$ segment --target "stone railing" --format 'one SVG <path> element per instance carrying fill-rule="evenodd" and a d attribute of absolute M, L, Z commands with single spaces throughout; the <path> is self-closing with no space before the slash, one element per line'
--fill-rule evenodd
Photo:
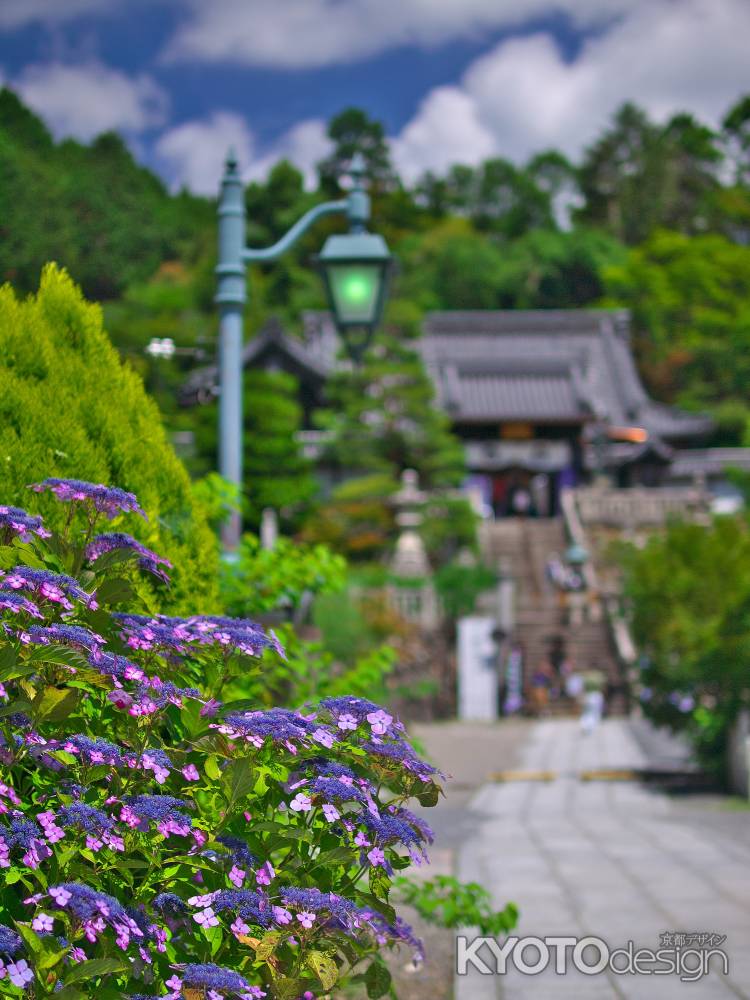
<path fill-rule="evenodd" d="M 608 487 L 591 486 L 577 488 L 571 491 L 572 502 L 582 525 L 601 525 L 626 531 L 644 527 L 656 527 L 664 525 L 670 517 L 679 516 L 692 519 L 705 517 L 710 510 L 709 496 L 705 491 L 691 487 L 637 488 L 619 489 Z"/>
<path fill-rule="evenodd" d="M 617 657 L 624 671 L 628 670 L 636 660 L 637 652 L 626 620 L 621 613 L 618 600 L 612 595 L 602 594 L 593 559 L 589 559 L 582 568 L 585 583 L 589 596 L 589 606 L 594 610 L 597 620 L 603 612 Z M 604 493 L 600 488 L 563 489 L 560 503 L 567 536 L 571 543 L 576 544 L 592 554 L 592 548 L 578 502 L 581 494 Z"/>

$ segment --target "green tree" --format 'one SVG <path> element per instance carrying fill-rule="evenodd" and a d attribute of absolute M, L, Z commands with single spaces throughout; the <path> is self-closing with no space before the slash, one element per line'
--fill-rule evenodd
<path fill-rule="evenodd" d="M 742 518 L 718 517 L 711 526 L 675 522 L 663 533 L 651 537 L 644 548 L 629 547 L 624 550 L 625 592 L 631 611 L 633 634 L 643 656 L 641 678 L 643 704 L 647 713 L 657 722 L 688 733 L 702 762 L 720 774 L 724 773 L 728 732 L 741 708 L 748 705 L 747 677 L 750 663 L 750 532 Z"/>
<path fill-rule="evenodd" d="M 140 378 L 120 362 L 102 327 L 100 308 L 87 304 L 66 273 L 51 265 L 45 269 L 38 294 L 20 302 L 8 285 L 0 290 L 0 491 L 6 502 L 23 507 L 28 499 L 28 484 L 53 476 L 116 484 L 137 494 L 150 520 L 134 527 L 139 540 L 180 566 L 171 589 L 160 588 L 153 595 L 154 603 L 166 609 L 214 610 L 217 603 L 217 555 L 215 539 L 193 495 L 187 473 L 169 445 L 156 406 L 145 393 Z M 60 527 L 66 512 L 53 501 L 40 497 L 39 502 L 52 527 Z"/>
<path fill-rule="evenodd" d="M 390 157 L 390 152 L 383 125 L 380 121 L 373 119 L 362 109 L 350 107 L 337 114 L 329 123 L 327 134 L 333 145 L 333 150 L 318 166 L 322 189 L 332 191 L 339 191 L 338 181 L 357 152 L 363 156 L 366 167 L 366 173 L 376 192 L 390 187 L 394 180 L 394 173 Z"/>
<path fill-rule="evenodd" d="M 729 110 L 722 121 L 723 136 L 727 147 L 729 157 L 734 169 L 735 183 L 739 185 L 750 185 L 750 93 L 739 99 Z"/>
<path fill-rule="evenodd" d="M 245 374 L 244 483 L 244 506 L 249 525 L 258 528 L 264 507 L 274 508 L 287 526 L 294 524 L 317 490 L 310 462 L 303 457 L 296 436 L 302 425 L 302 411 L 298 402 L 297 381 L 288 373 L 253 370 Z"/>
<path fill-rule="evenodd" d="M 555 308 L 575 308 L 589 305 L 597 301 L 605 292 L 603 276 L 606 269 L 623 263 L 626 256 L 626 249 L 606 233 L 593 229 L 580 227 L 566 232 L 548 229 L 532 231 L 504 247 L 502 264 L 497 276 L 499 304 L 504 308 L 534 309 Z"/>
<path fill-rule="evenodd" d="M 170 196 L 161 180 L 152 172 L 136 163 L 123 140 L 115 132 L 98 136 L 88 147 L 69 139 L 55 145 L 42 121 L 25 108 L 14 93 L 6 89 L 0 91 L 0 220 L 0 276 L 25 292 L 34 289 L 41 267 L 51 258 L 64 265 L 89 296 L 105 299 L 116 297 L 131 283 L 148 279 L 163 261 L 180 257 L 187 263 L 195 259 L 202 246 L 202 235 L 212 222 L 210 202 L 186 194 Z"/>
<path fill-rule="evenodd" d="M 642 246 L 631 249 L 624 264 L 604 271 L 609 304 L 625 306 L 632 310 L 637 353 L 644 374 L 658 396 L 696 406 L 712 406 L 731 399 L 746 402 L 750 371 L 750 248 L 736 245 L 720 235 L 710 234 L 691 238 L 677 233 L 658 232 Z"/>
<path fill-rule="evenodd" d="M 397 481 L 402 471 L 409 468 L 417 469 L 423 488 L 435 488 L 459 485 L 464 473 L 463 453 L 459 443 L 451 432 L 448 417 L 435 406 L 433 386 L 406 326 L 393 318 L 366 354 L 361 366 L 334 374 L 326 387 L 327 407 L 318 417 L 331 438 L 327 453 L 328 459 L 341 468 L 363 474 L 381 473 Z"/>
<path fill-rule="evenodd" d="M 554 228 L 554 223 L 550 196 L 538 186 L 529 172 L 518 168 L 508 161 L 500 158 L 485 161 L 479 169 L 475 204 L 471 213 L 473 220 L 480 231 L 497 233 L 509 239 L 518 237 L 531 230 Z"/>
<path fill-rule="evenodd" d="M 503 256 L 499 248 L 486 237 L 476 232 L 468 220 L 449 217 L 423 234 L 407 238 L 398 248 L 399 259 L 404 262 L 398 290 L 400 297 L 418 305 L 421 310 L 446 309 L 490 309 L 499 307 Z"/>
<path fill-rule="evenodd" d="M 571 209 L 579 205 L 582 199 L 577 171 L 573 164 L 560 152 L 553 149 L 540 152 L 531 158 L 526 166 L 526 172 L 538 189 L 545 193 L 549 199 L 550 205 L 557 224 L 567 227 L 568 219 Z"/>

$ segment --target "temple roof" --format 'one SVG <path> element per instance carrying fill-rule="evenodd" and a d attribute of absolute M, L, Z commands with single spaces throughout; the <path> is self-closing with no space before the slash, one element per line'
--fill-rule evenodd
<path fill-rule="evenodd" d="M 487 424 L 516 421 L 543 424 L 573 424 L 599 420 L 616 427 L 640 426 L 648 431 L 650 438 L 670 441 L 703 437 L 713 429 L 711 419 L 650 400 L 637 372 L 630 345 L 628 312 L 620 310 L 438 311 L 425 316 L 422 338 L 415 344 L 436 387 L 437 400 L 457 424 Z M 330 314 L 322 312 L 304 313 L 302 337 L 286 334 L 277 321 L 272 321 L 244 346 L 243 365 L 259 364 L 270 359 L 307 378 L 321 382 L 338 366 L 339 342 Z M 216 365 L 194 372 L 181 391 L 182 402 L 188 405 L 215 396 L 218 372 Z"/>
<path fill-rule="evenodd" d="M 322 384 L 333 369 L 338 343 L 329 345 L 320 337 L 306 342 L 285 332 L 277 318 L 272 317 L 265 325 L 260 332 L 245 343 L 242 354 L 242 368 L 255 365 L 261 367 L 269 362 L 297 375 L 301 375 Z M 180 403 L 187 406 L 208 401 L 218 394 L 219 370 L 217 364 L 194 370 L 182 386 L 180 392 Z"/>
<path fill-rule="evenodd" d="M 648 397 L 636 369 L 630 345 L 628 312 L 618 310 L 547 310 L 543 311 L 451 312 L 427 314 L 420 351 L 437 387 L 438 398 L 456 422 L 511 420 L 539 422 L 602 420 L 613 426 L 636 426 L 645 428 L 652 437 L 674 439 L 705 435 L 712 427 L 710 419 L 655 402 Z M 478 408 L 480 397 L 485 403 Z"/>

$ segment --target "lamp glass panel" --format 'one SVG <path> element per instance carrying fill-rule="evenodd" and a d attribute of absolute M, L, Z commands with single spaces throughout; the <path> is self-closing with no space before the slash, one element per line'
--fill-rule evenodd
<path fill-rule="evenodd" d="M 353 263 L 328 265 L 329 281 L 337 318 L 343 324 L 372 323 L 377 305 L 382 270 L 378 264 Z"/>

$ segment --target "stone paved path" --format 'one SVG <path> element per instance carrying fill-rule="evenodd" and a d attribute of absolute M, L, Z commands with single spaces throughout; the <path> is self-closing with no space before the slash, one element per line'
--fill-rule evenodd
<path fill-rule="evenodd" d="M 464 837 L 456 858 L 459 877 L 490 886 L 498 906 L 514 899 L 522 911 L 516 935 L 599 936 L 615 949 L 633 940 L 637 947 L 657 949 L 662 932 L 714 932 L 727 935 L 729 976 L 714 971 L 697 983 L 682 983 L 677 976 L 596 975 L 544 973 L 533 977 L 512 971 L 504 976 L 456 976 L 455 1000 L 605 1000 L 717 1000 L 734 997 L 750 998 L 750 812 L 725 815 L 726 822 L 702 823 L 691 808 L 633 782 L 580 781 L 582 769 L 643 767 L 645 761 L 626 720 L 606 720 L 592 736 L 582 736 L 575 720 L 545 720 L 528 726 L 514 765 L 522 769 L 557 771 L 557 779 L 546 783 L 527 781 L 484 785 L 469 802 Z M 532 963 L 537 955 L 531 949 L 525 958 Z"/>

